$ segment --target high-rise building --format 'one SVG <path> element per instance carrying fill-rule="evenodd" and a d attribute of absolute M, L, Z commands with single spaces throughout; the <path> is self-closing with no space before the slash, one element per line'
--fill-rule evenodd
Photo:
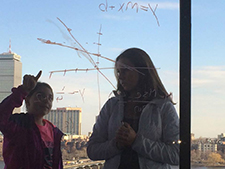
<path fill-rule="evenodd" d="M 52 109 L 50 113 L 44 117 L 46 119 L 53 123 L 53 124 L 59 128 L 62 132 L 67 133 L 78 135 L 81 135 L 81 115 L 82 109 L 80 108 L 63 107 L 63 108 Z"/>
<path fill-rule="evenodd" d="M 20 60 L 21 56 L 17 55 L 16 53 L 12 53 L 10 50 L 8 53 L 4 53 L 0 54 L 0 102 L 11 93 L 11 88 L 16 87 L 20 85 L 22 81 L 22 64 Z M 20 113 L 20 108 L 16 108 L 13 113 Z"/>

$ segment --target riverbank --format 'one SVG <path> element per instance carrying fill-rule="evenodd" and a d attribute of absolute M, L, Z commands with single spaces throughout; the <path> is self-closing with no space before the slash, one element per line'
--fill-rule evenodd
<path fill-rule="evenodd" d="M 225 164 L 224 163 L 222 164 L 219 163 L 215 164 L 210 163 L 206 162 L 197 162 L 195 163 L 191 163 L 191 166 L 194 167 L 210 167 L 217 168 L 215 167 L 219 168 L 224 167 L 225 169 Z"/>
<path fill-rule="evenodd" d="M 225 164 L 216 164 L 212 165 L 211 163 L 211 165 L 205 162 L 201 162 L 199 163 L 191 163 L 191 168 L 196 169 L 225 169 Z M 65 165 L 64 163 L 64 167 L 69 169 L 74 167 L 75 166 L 79 165 L 80 164 L 73 165 L 72 163 L 69 165 Z M 0 157 L 0 169 L 2 169 L 3 166 L 4 168 L 4 162 L 2 157 Z M 90 163 L 91 160 L 87 159 L 83 161 L 83 159 L 81 163 Z M 176 166 L 174 166 L 173 169 L 179 169 L 179 166 L 174 167 Z M 97 161 L 93 162 L 93 163 L 97 163 L 95 162 Z M 103 162 L 102 160 L 101 163 Z M 64 162 L 66 162 L 65 160 Z"/>

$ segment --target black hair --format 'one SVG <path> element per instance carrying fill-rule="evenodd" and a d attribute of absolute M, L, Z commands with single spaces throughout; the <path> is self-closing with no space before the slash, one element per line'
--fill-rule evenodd
<path fill-rule="evenodd" d="M 27 98 L 31 97 L 34 93 L 40 89 L 40 88 L 45 87 L 49 88 L 52 92 L 53 94 L 53 91 L 50 85 L 44 82 L 37 82 L 37 83 L 34 89 L 31 90 L 27 96 Z"/>

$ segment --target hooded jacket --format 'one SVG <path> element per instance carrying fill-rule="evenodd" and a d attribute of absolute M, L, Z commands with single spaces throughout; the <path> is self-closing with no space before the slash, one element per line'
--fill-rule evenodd
<path fill-rule="evenodd" d="M 0 104 L 0 131 L 4 134 L 3 152 L 3 156 L 5 164 L 5 169 L 43 169 L 44 161 L 44 144 L 41 137 L 38 127 L 35 123 L 33 115 L 27 113 L 11 114 L 15 107 L 20 107 L 27 94 L 27 93 L 23 91 L 21 85 L 17 88 L 12 88 L 12 94 L 3 100 Z M 61 144 L 61 140 L 63 133 L 56 127 L 51 123 L 54 135 L 53 161 L 53 169 L 63 169 L 62 159 L 61 148 L 60 150 Z"/>
<path fill-rule="evenodd" d="M 170 169 L 172 165 L 179 165 L 179 146 L 178 142 L 179 138 L 179 121 L 178 116 L 174 107 L 170 100 L 167 98 L 164 99 L 156 99 L 149 102 L 142 111 L 139 122 L 138 132 L 137 133 L 136 138 L 132 145 L 132 149 L 137 152 L 138 156 L 140 169 Z M 101 110 L 96 123 L 93 128 L 93 132 L 89 140 L 87 150 L 88 155 L 90 159 L 95 160 L 105 160 L 104 169 L 117 169 L 120 163 L 121 153 L 123 151 L 117 148 L 115 138 L 116 132 L 121 125 L 121 121 L 123 120 L 123 113 L 124 108 L 123 99 L 120 95 L 112 98 L 108 100 Z"/>

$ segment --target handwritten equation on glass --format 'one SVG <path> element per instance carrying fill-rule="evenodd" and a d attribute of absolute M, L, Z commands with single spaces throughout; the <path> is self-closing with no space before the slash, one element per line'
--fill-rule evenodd
<path fill-rule="evenodd" d="M 80 54 L 84 56 L 93 66 L 93 68 L 89 68 L 83 69 L 79 68 L 62 70 L 50 71 L 50 75 L 49 77 L 50 79 L 53 73 L 62 72 L 64 73 L 64 75 L 69 71 L 77 72 L 78 71 L 84 71 L 89 72 L 87 71 L 97 70 L 97 74 L 98 73 L 104 77 L 111 85 L 115 90 L 116 88 L 113 84 L 106 76 L 101 70 L 108 69 L 114 69 L 111 67 L 103 68 L 99 68 L 98 63 L 99 65 L 99 60 L 95 61 L 92 57 L 93 56 L 97 57 L 97 59 L 101 58 L 107 60 L 111 62 L 115 62 L 115 61 L 109 58 L 105 57 L 101 55 L 99 50 L 99 46 L 101 46 L 100 40 L 100 36 L 102 35 L 101 29 L 101 25 L 98 33 L 97 33 L 99 37 L 98 36 L 98 41 L 99 42 L 95 43 L 98 47 L 98 53 L 94 53 L 90 52 L 81 45 L 73 35 L 71 32 L 72 31 L 63 21 L 58 18 L 57 18 L 60 22 L 66 29 L 68 32 L 70 36 L 74 41 L 77 46 L 77 47 L 72 46 L 63 44 L 61 43 L 55 42 L 48 40 L 40 38 L 36 38 L 40 41 L 47 44 L 56 45 L 76 50 L 79 57 L 80 57 Z M 148 3 L 147 5 L 140 4 L 140 2 L 138 3 L 133 3 L 130 1 L 126 3 L 119 4 L 119 6 L 117 6 L 109 4 L 107 0 L 103 3 L 99 4 L 99 9 L 103 12 L 107 12 L 110 10 L 116 10 L 116 8 L 118 12 L 123 12 L 128 10 L 128 8 L 135 9 L 136 9 L 137 14 L 139 10 L 146 11 L 151 11 L 157 22 L 158 26 L 160 26 L 159 21 L 156 15 L 156 10 L 158 6 L 158 4 L 154 4 L 154 9 L 152 4 Z M 73 92 L 69 92 L 68 94 L 73 94 L 80 93 L 81 96 L 84 103 L 84 88 L 82 93 L 81 90 Z M 56 98 L 57 102 L 61 100 L 63 100 L 63 98 L 62 94 L 65 94 L 65 92 L 58 92 L 55 94 L 61 94 L 61 96 Z M 99 87 L 99 81 L 97 81 Z M 99 96 L 100 94 L 100 90 L 98 94 Z"/>
<path fill-rule="evenodd" d="M 84 103 L 84 93 L 85 89 L 84 87 L 83 91 L 79 90 L 76 90 L 72 92 L 64 92 L 63 90 L 65 89 L 65 85 L 62 90 L 62 91 L 58 92 L 56 92 L 56 94 L 60 94 L 61 96 L 62 97 L 57 97 L 56 100 L 57 102 L 63 99 L 63 96 L 61 95 L 68 94 L 73 94 L 71 95 L 75 94 L 78 94 L 79 93 L 82 98 L 82 99 Z"/>
<path fill-rule="evenodd" d="M 156 10 L 158 6 L 158 4 L 155 4 L 154 10 L 149 2 L 148 4 L 147 2 L 147 5 L 145 5 L 137 3 L 133 3 L 130 1 L 126 3 L 119 4 L 119 6 L 111 5 L 109 4 L 107 0 L 105 1 L 107 2 L 99 4 L 99 9 L 103 12 L 108 12 L 108 9 L 113 10 L 117 10 L 119 12 L 124 12 L 124 10 L 128 11 L 128 8 L 134 9 L 134 8 L 136 9 L 136 13 L 138 13 L 139 9 L 143 11 L 148 12 L 150 10 L 155 18 L 157 22 L 158 26 L 160 26 L 158 18 L 156 15 Z"/>

